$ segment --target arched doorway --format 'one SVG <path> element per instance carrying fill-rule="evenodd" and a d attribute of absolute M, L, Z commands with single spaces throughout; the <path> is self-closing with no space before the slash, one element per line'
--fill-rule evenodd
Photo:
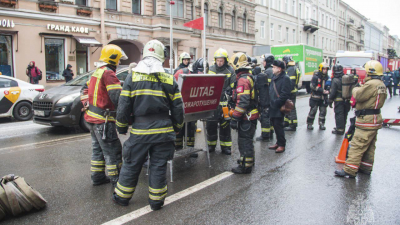
<path fill-rule="evenodd" d="M 128 58 L 128 60 L 121 60 L 121 65 L 128 65 L 133 62 L 134 62 L 138 63 L 141 59 L 142 58 L 142 54 L 143 44 L 137 41 L 131 40 L 115 40 L 113 41 L 112 41 L 108 44 L 114 44 L 122 48 L 122 49 L 126 54 Z"/>

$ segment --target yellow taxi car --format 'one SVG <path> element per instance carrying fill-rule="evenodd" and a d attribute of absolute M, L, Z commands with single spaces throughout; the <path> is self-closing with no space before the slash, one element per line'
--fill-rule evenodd
<path fill-rule="evenodd" d="M 29 120 L 32 118 L 33 114 L 32 104 L 33 100 L 39 93 L 44 91 L 44 86 L 36 84 L 31 84 L 18 79 L 13 78 L 8 76 L 0 75 L 0 117 L 13 117 L 18 120 L 23 121 Z"/>

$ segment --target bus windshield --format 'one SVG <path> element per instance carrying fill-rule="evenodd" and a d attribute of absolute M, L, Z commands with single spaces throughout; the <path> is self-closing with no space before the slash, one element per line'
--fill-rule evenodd
<path fill-rule="evenodd" d="M 336 62 L 344 67 L 364 67 L 365 63 L 366 63 L 372 59 L 365 57 L 338 57 L 337 59 L 336 57 Z"/>

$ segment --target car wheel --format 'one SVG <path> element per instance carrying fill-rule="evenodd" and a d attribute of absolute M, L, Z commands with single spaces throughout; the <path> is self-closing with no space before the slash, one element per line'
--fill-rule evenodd
<path fill-rule="evenodd" d="M 13 114 L 14 118 L 21 121 L 26 121 L 32 119 L 33 115 L 32 104 L 27 102 L 20 102 L 14 107 Z"/>
<path fill-rule="evenodd" d="M 90 132 L 90 128 L 88 123 L 87 122 L 84 118 L 84 113 L 81 114 L 80 123 L 80 128 L 84 131 L 86 132 Z"/>

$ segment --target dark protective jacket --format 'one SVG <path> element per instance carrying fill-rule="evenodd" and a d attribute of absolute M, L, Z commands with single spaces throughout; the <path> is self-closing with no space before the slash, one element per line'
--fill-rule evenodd
<path fill-rule="evenodd" d="M 386 87 L 394 86 L 393 85 L 393 80 L 392 76 L 393 77 L 391 72 L 385 72 L 383 77 L 382 80 L 384 83 Z"/>
<path fill-rule="evenodd" d="M 282 72 L 282 73 L 277 76 L 274 75 L 271 82 L 269 90 L 270 100 L 270 118 L 283 118 L 284 114 L 280 111 L 280 109 L 290 97 L 291 91 L 291 81 L 289 77 L 290 76 L 287 76 L 285 71 Z M 274 83 L 275 83 L 276 89 L 279 94 L 279 98 L 276 92 L 274 87 Z"/>
<path fill-rule="evenodd" d="M 260 109 L 269 108 L 270 104 L 269 90 L 271 81 L 274 75 L 273 74 L 272 67 L 269 67 L 262 73 L 257 76 L 256 81 L 256 89 L 258 93 L 259 103 L 259 107 Z"/>
<path fill-rule="evenodd" d="M 132 114 L 134 118 L 131 133 L 132 142 L 141 143 L 157 143 L 171 141 L 175 141 L 176 133 L 180 131 L 183 125 L 184 113 L 182 97 L 177 83 L 172 75 L 165 73 L 145 74 L 134 72 L 129 75 L 124 83 L 123 89 L 121 95 L 117 112 L 117 121 L 116 123 L 118 132 L 122 134 L 126 133 L 128 129 L 128 123 Z M 162 83 L 158 82 L 156 75 L 157 75 Z"/>
<path fill-rule="evenodd" d="M 312 91 L 311 95 L 311 99 L 318 100 L 324 100 L 323 90 L 328 90 L 328 87 L 325 85 L 327 80 L 329 79 L 328 75 L 325 75 L 321 72 L 317 72 L 319 73 L 314 74 L 312 79 L 311 82 L 310 87 Z"/>
<path fill-rule="evenodd" d="M 235 108 L 233 112 L 233 117 L 237 120 L 255 120 L 259 118 L 259 113 L 257 107 L 258 102 L 253 77 L 250 70 L 246 70 L 237 74 L 237 82 L 236 89 L 234 89 L 232 97 L 236 104 Z"/>
<path fill-rule="evenodd" d="M 338 74 L 334 74 L 334 78 L 332 79 L 332 83 L 330 91 L 329 99 L 329 103 L 336 101 L 337 102 L 343 101 L 342 94 L 342 78 L 343 74 L 337 75 Z"/>
<path fill-rule="evenodd" d="M 400 81 L 400 71 L 398 70 L 397 70 L 394 72 L 393 79 L 394 84 L 398 84 Z"/>
<path fill-rule="evenodd" d="M 67 66 L 67 67 L 63 72 L 62 76 L 67 77 L 71 77 L 71 79 L 74 75 L 71 69 L 68 69 L 72 67 L 69 63 Z"/>
<path fill-rule="evenodd" d="M 182 63 L 174 70 L 174 74 L 179 70 L 184 68 L 188 68 L 189 65 L 187 65 L 187 66 Z"/>
<path fill-rule="evenodd" d="M 84 105 L 84 102 L 89 101 L 89 108 L 85 114 L 85 120 L 90 123 L 99 124 L 104 123 L 106 119 L 103 111 L 107 109 L 112 112 L 113 111 L 115 112 L 118 106 L 118 102 L 122 87 L 119 80 L 116 76 L 115 72 L 117 67 L 111 65 L 107 65 L 97 69 L 93 74 L 87 83 L 82 87 L 81 92 L 81 100 Z M 115 122 L 115 117 L 111 115 L 108 119 L 108 122 Z"/>
<path fill-rule="evenodd" d="M 291 87 L 291 93 L 297 93 L 298 90 L 297 87 L 299 79 L 299 72 L 296 66 L 294 65 L 289 65 L 286 70 L 286 72 L 290 79 Z"/>
<path fill-rule="evenodd" d="M 225 79 L 223 88 L 220 99 L 220 104 L 218 108 L 215 112 L 213 117 L 209 119 L 212 120 L 218 120 L 223 117 L 222 108 L 223 107 L 228 106 L 228 100 L 226 96 L 226 93 L 232 93 L 232 89 L 234 88 L 234 84 L 236 81 L 236 75 L 234 70 L 231 66 L 227 65 L 222 67 L 219 67 L 215 64 L 210 67 L 208 74 L 225 74 L 227 75 Z"/>
<path fill-rule="evenodd" d="M 261 71 L 261 67 L 257 66 L 252 70 L 252 74 L 255 76 L 256 76 L 260 74 L 261 74 L 262 70 Z"/>

